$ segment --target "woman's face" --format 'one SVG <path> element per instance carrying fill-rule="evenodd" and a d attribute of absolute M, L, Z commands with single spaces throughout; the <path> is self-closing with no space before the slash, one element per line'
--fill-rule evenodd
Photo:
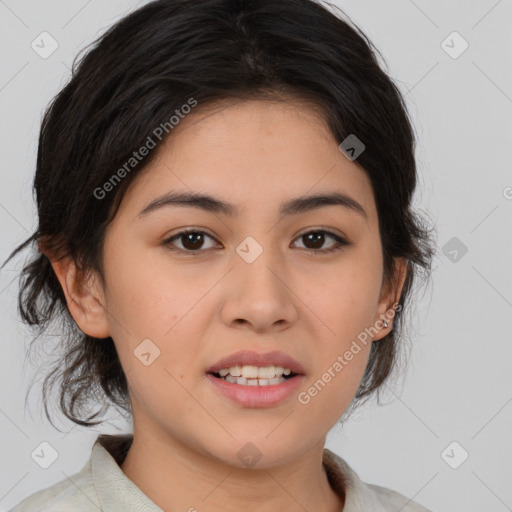
<path fill-rule="evenodd" d="M 246 455 L 261 456 L 258 467 L 268 467 L 291 460 L 311 448 L 323 445 L 327 433 L 350 404 L 362 378 L 371 348 L 371 337 L 361 344 L 361 333 L 378 323 L 373 338 L 380 339 L 393 327 L 390 319 L 387 330 L 378 322 L 395 300 L 381 296 L 383 265 L 376 207 L 367 173 L 343 154 L 318 114 L 298 104 L 250 101 L 224 105 L 213 113 L 197 110 L 181 121 L 153 161 L 131 186 L 106 234 L 104 250 L 105 289 L 100 301 L 106 308 L 105 326 L 114 341 L 129 384 L 136 436 L 148 436 L 164 443 L 170 441 L 231 465 L 243 467 Z M 263 355 L 271 351 L 282 351 L 301 365 L 303 374 L 282 384 L 255 387 L 223 382 L 207 372 L 217 361 L 243 349 Z M 200 194 L 230 205 L 231 213 L 212 202 L 161 205 L 140 214 L 155 199 L 170 193 Z M 280 210 L 295 199 L 341 193 L 360 205 L 361 209 L 312 200 L 281 214 Z M 200 233 L 177 237 L 185 229 Z M 339 245 L 335 236 L 344 239 L 348 245 Z M 234 396 L 220 391 L 228 386 Z M 276 389 L 291 389 L 281 395 Z"/>

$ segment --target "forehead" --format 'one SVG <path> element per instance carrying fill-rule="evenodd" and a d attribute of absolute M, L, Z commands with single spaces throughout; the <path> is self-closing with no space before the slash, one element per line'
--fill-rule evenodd
<path fill-rule="evenodd" d="M 125 207 L 138 213 L 166 192 L 197 193 L 215 197 L 232 206 L 236 215 L 272 208 L 282 213 L 284 201 L 288 198 L 325 193 L 339 193 L 351 198 L 362 206 L 370 220 L 375 213 L 371 183 L 365 171 L 341 152 L 319 111 L 301 103 L 250 100 L 216 104 L 203 109 L 198 106 L 194 112 L 184 117 L 165 142 L 161 145 L 155 158 L 130 186 L 123 201 Z"/>

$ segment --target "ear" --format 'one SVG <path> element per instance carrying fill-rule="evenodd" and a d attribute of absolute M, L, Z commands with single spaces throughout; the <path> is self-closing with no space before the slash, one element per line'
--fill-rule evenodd
<path fill-rule="evenodd" d="M 393 329 L 394 311 L 393 306 L 399 302 L 404 283 L 407 276 L 408 268 L 408 260 L 404 258 L 395 258 L 395 271 L 394 276 L 390 283 L 383 287 L 377 310 L 377 315 L 374 324 L 379 331 L 377 335 L 373 338 L 373 342 L 379 340 L 386 336 Z M 387 321 L 388 326 L 384 328 L 383 320 Z"/>
<path fill-rule="evenodd" d="M 110 336 L 110 330 L 107 311 L 103 304 L 105 304 L 103 289 L 96 273 L 90 273 L 86 278 L 77 268 L 73 259 L 69 257 L 63 257 L 58 259 L 50 259 L 53 268 L 62 288 L 67 301 L 67 305 L 71 314 L 78 326 L 84 333 L 96 338 L 105 338 Z"/>

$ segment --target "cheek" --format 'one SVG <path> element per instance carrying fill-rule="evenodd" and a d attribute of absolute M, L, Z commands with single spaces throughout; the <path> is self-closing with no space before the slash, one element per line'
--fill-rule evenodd
<path fill-rule="evenodd" d="M 317 366 L 317 372 L 309 378 L 302 396 L 298 398 L 299 410 L 303 409 L 303 418 L 312 428 L 319 419 L 325 424 L 334 424 L 348 407 L 358 389 L 367 364 L 371 347 L 371 338 L 365 330 L 374 325 L 376 309 L 380 292 L 380 265 L 359 254 L 344 260 L 337 269 L 330 267 L 328 276 L 310 273 L 305 275 L 300 283 L 304 294 L 304 303 L 314 312 L 309 317 L 314 324 Z M 310 286 L 312 282 L 316 283 L 315 287 Z"/>
<path fill-rule="evenodd" d="M 122 257 L 119 253 L 116 266 L 110 267 L 109 282 L 109 291 L 108 303 L 111 331 L 121 363 L 131 386 L 136 393 L 144 394 L 146 399 L 150 401 L 156 390 L 162 390 L 165 394 L 172 389 L 174 394 L 178 396 L 181 388 L 177 382 L 185 382 L 187 378 L 185 369 L 197 366 L 197 357 L 199 350 L 197 344 L 201 340 L 207 325 L 207 316 L 201 298 L 211 285 L 203 282 L 202 286 L 187 279 L 181 275 L 177 267 L 162 271 L 161 266 L 137 258 L 133 252 L 131 258 Z"/>
<path fill-rule="evenodd" d="M 196 306 L 207 289 L 207 283 L 189 278 L 185 276 L 181 265 L 167 265 L 159 250 L 144 251 L 133 248 L 129 258 L 122 254 L 117 254 L 116 264 L 111 267 L 110 275 L 112 304 L 129 328 L 130 333 L 134 332 L 134 337 L 152 337 L 165 341 L 172 336 L 175 325 L 188 315 L 193 314 Z"/>
<path fill-rule="evenodd" d="M 325 270 L 324 276 L 318 271 L 311 271 L 303 274 L 296 283 L 299 295 L 307 310 L 311 312 L 310 318 L 318 325 L 317 329 L 328 344 L 333 344 L 338 346 L 355 337 L 366 328 L 374 324 L 380 293 L 380 282 L 381 278 L 378 267 L 362 264 L 356 261 L 352 262 L 345 261 L 337 267 L 332 266 Z"/>
<path fill-rule="evenodd" d="M 344 352 L 340 351 L 333 355 L 317 374 L 311 377 L 304 389 L 297 397 L 297 410 L 302 430 L 307 432 L 311 432 L 320 427 L 324 428 L 326 432 L 335 426 L 350 405 L 359 387 L 368 359 L 370 345 L 363 347 L 359 353 L 353 356 L 351 360 L 340 363 L 337 359 L 338 355 L 342 357 Z"/>

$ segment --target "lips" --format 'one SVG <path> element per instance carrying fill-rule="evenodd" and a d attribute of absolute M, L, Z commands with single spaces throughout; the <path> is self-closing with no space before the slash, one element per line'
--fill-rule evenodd
<path fill-rule="evenodd" d="M 286 353 L 279 351 L 275 351 L 260 353 L 249 350 L 241 350 L 219 360 L 206 370 L 206 373 L 213 374 L 218 373 L 221 369 L 236 366 L 241 366 L 248 365 L 261 367 L 266 366 L 276 366 L 288 368 L 296 375 L 305 375 L 305 370 L 301 364 Z"/>

